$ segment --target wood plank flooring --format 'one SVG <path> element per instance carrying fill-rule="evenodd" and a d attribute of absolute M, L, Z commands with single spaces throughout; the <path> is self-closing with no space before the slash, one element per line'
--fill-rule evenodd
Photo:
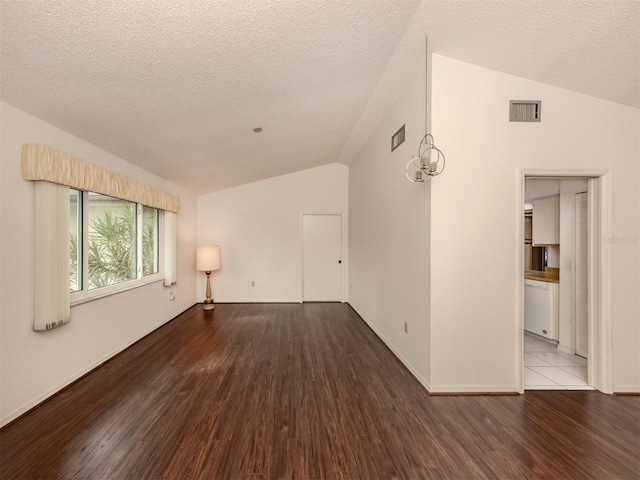
<path fill-rule="evenodd" d="M 4 479 L 280 479 L 407 479 L 430 478 L 473 479 L 640 478 L 640 397 L 603 395 L 597 392 L 529 392 L 520 396 L 429 396 L 347 304 L 217 305 L 214 312 L 204 313 L 200 305 L 190 309 L 74 385 L 0 432 L 0 477 Z"/>

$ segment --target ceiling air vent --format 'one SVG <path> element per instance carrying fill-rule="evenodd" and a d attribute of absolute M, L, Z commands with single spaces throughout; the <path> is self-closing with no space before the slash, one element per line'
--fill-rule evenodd
<path fill-rule="evenodd" d="M 540 122 L 541 108 L 541 101 L 519 100 L 510 100 L 510 116 L 509 118 L 511 122 Z"/>

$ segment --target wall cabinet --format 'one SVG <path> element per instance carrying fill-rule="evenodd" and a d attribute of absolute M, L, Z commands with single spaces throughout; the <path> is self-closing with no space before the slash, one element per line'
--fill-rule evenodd
<path fill-rule="evenodd" d="M 532 241 L 533 245 L 558 245 L 560 236 L 559 227 L 559 195 L 538 198 L 533 200 L 532 217 Z"/>

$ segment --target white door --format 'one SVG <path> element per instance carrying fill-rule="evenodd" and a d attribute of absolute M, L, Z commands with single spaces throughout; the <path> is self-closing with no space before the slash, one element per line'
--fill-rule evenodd
<path fill-rule="evenodd" d="M 322 301 L 333 302 L 342 301 L 342 216 L 337 214 L 320 215 L 312 214 L 304 214 L 302 218 L 303 256 L 303 301 Z"/>

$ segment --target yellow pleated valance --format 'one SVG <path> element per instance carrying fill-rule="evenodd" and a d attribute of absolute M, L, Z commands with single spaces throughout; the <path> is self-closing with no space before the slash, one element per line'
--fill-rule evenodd
<path fill-rule="evenodd" d="M 50 182 L 135 202 L 152 207 L 176 213 L 180 211 L 180 201 L 179 197 L 95 165 L 44 145 L 38 144 L 23 144 L 21 161 L 22 175 L 25 180 L 42 181 Z"/>

